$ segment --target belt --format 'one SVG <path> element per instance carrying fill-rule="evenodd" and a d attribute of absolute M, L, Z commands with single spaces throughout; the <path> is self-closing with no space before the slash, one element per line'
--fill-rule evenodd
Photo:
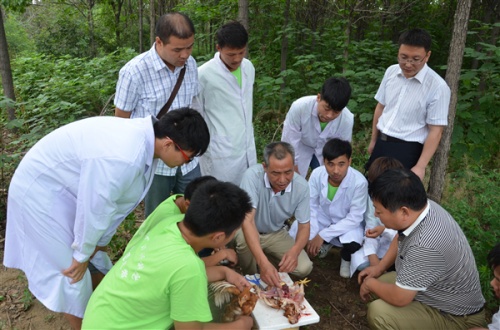
<path fill-rule="evenodd" d="M 481 313 L 484 309 L 484 307 L 475 312 L 468 314 L 460 315 L 456 315 L 449 313 L 441 311 L 441 313 L 451 315 L 449 316 L 458 317 L 462 317 L 471 316 Z"/>
<path fill-rule="evenodd" d="M 271 232 L 258 232 L 260 236 L 261 235 L 266 235 L 276 233 L 282 230 L 287 226 L 285 224 L 283 227 L 275 231 Z"/>
<path fill-rule="evenodd" d="M 407 143 L 409 141 L 407 141 L 400 139 L 389 136 L 381 132 L 380 131 L 379 136 L 380 140 L 387 142 Z"/>

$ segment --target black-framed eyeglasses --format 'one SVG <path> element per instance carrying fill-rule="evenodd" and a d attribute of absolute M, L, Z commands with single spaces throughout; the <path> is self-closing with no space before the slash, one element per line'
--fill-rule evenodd
<path fill-rule="evenodd" d="M 413 65 L 420 64 L 424 61 L 427 56 L 427 54 L 421 59 L 416 59 L 406 58 L 402 58 L 399 54 L 397 58 L 398 63 L 404 64 L 408 63 Z"/>

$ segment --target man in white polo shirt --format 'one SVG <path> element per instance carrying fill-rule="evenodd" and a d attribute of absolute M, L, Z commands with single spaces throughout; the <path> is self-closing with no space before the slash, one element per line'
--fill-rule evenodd
<path fill-rule="evenodd" d="M 485 301 L 482 294 L 476 263 L 467 239 L 458 224 L 449 213 L 436 203 L 427 199 L 425 188 L 416 174 L 407 169 L 391 169 L 384 172 L 370 184 L 369 191 L 375 210 L 375 214 L 387 228 L 398 230 L 398 239 L 393 240 L 390 249 L 378 265 L 367 268 L 360 272 L 358 279 L 361 285 L 360 297 L 367 302 L 372 294 L 379 298 L 369 304 L 367 316 L 370 327 L 375 329 L 468 329 L 486 325 L 483 305 Z M 396 271 L 383 274 L 394 262 Z"/>
<path fill-rule="evenodd" d="M 398 64 L 390 66 L 386 71 L 375 98 L 378 102 L 374 112 L 371 139 L 368 149 L 370 158 L 365 167 L 366 171 L 376 158 L 384 156 L 398 159 L 405 167 L 412 170 L 422 180 L 425 175 L 426 167 L 438 147 L 444 128 L 447 124 L 450 95 L 450 89 L 444 80 L 426 64 L 430 56 L 431 37 L 428 32 L 422 29 L 413 29 L 403 33 L 399 39 Z"/>
<path fill-rule="evenodd" d="M 281 281 L 277 271 L 289 273 L 298 277 L 306 277 L 312 270 L 313 264 L 304 250 L 309 238 L 310 224 L 309 188 L 306 180 L 294 171 L 294 154 L 293 147 L 285 142 L 274 142 L 267 145 L 264 150 L 264 163 L 255 165 L 245 171 L 240 185 L 251 197 L 253 209 L 247 216 L 242 226 L 242 231 L 238 232 L 235 238 L 236 244 L 236 251 L 244 274 L 252 274 L 260 272 L 261 278 L 268 284 L 279 286 Z M 296 238 L 292 238 L 288 233 L 285 222 L 292 217 L 299 223 Z"/>

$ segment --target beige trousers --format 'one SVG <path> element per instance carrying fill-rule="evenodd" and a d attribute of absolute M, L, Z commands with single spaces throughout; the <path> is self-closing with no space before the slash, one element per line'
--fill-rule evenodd
<path fill-rule="evenodd" d="M 293 247 L 295 240 L 289 235 L 287 230 L 284 228 L 275 232 L 267 234 L 259 235 L 261 247 L 265 254 L 273 265 L 277 266 L 285 253 Z M 239 264 L 242 268 L 243 274 L 253 274 L 258 273 L 257 264 L 253 255 L 247 245 L 242 230 L 239 230 L 235 237 L 236 249 Z M 296 269 L 291 274 L 300 278 L 307 276 L 312 270 L 313 264 L 303 249 L 298 258 L 298 264 Z"/>
<path fill-rule="evenodd" d="M 439 330 L 444 329 L 448 330 L 457 329 L 467 329 L 475 327 L 486 327 L 485 314 L 484 310 L 476 314 L 468 316 L 454 316 L 440 311 L 434 308 L 419 302 L 415 301 L 404 307 L 398 307 L 388 304 L 379 298 L 368 305 L 368 322 L 371 329 L 389 330 L 392 329 L 412 329 L 419 330 L 423 329 L 430 330 L 434 329 Z M 381 276 L 379 280 L 386 283 L 396 283 L 396 272 L 390 272 Z"/>

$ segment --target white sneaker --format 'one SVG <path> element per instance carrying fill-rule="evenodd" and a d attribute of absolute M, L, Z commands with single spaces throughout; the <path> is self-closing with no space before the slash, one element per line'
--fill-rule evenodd
<path fill-rule="evenodd" d="M 332 244 L 328 243 L 323 243 L 318 253 L 318 257 L 321 258 L 325 258 L 327 255 L 329 251 L 333 246 Z"/>
<path fill-rule="evenodd" d="M 340 272 L 339 273 L 341 277 L 346 278 L 350 278 L 350 261 L 345 261 L 345 260 L 341 258 Z"/>

